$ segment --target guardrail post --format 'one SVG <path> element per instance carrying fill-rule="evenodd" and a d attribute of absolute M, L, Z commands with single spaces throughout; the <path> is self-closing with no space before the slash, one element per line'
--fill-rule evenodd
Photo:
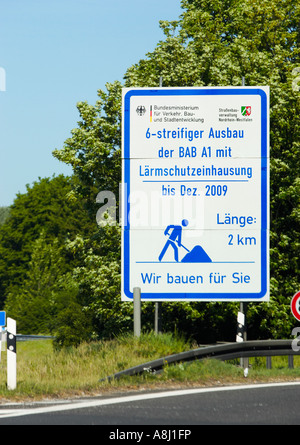
<path fill-rule="evenodd" d="M 16 368 L 16 321 L 8 317 L 7 320 L 7 386 L 10 391 L 16 389 L 16 373 L 17 375 Z"/>
<path fill-rule="evenodd" d="M 290 369 L 294 368 L 294 359 L 293 355 L 288 355 L 288 366 Z"/>

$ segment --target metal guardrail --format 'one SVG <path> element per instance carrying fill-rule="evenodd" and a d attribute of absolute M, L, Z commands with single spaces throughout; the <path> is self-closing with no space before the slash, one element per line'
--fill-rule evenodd
<path fill-rule="evenodd" d="M 49 339 L 53 339 L 56 338 L 52 336 L 40 335 L 30 335 L 16 334 L 16 337 L 17 341 L 29 341 L 36 340 Z"/>
<path fill-rule="evenodd" d="M 267 368 L 271 368 L 271 356 L 288 356 L 288 367 L 293 368 L 293 355 L 300 355 L 300 348 L 294 349 L 292 347 L 293 340 L 256 340 L 249 341 L 230 343 L 203 347 L 171 355 L 138 365 L 119 372 L 102 380 L 108 380 L 117 379 L 125 375 L 130 376 L 141 374 L 144 372 L 150 372 L 154 373 L 162 370 L 165 365 L 176 364 L 176 363 L 185 362 L 210 358 L 222 360 L 229 360 L 254 357 L 267 357 Z M 43 335 L 30 335 L 16 334 L 17 341 L 28 341 L 44 339 L 53 339 L 56 337 Z"/>
<path fill-rule="evenodd" d="M 151 372 L 156 372 L 162 370 L 164 366 L 188 361 L 199 360 L 210 358 L 222 360 L 230 360 L 238 358 L 263 357 L 282 356 L 287 356 L 291 358 L 295 355 L 300 355 L 300 351 L 292 350 L 292 340 L 256 340 L 254 341 L 248 341 L 224 344 L 212 346 L 202 347 L 188 351 L 168 356 L 145 363 L 119 372 L 102 380 L 108 380 L 117 379 L 125 375 L 130 376 L 141 374 L 146 371 Z M 292 366 L 292 360 L 289 360 L 289 366 Z"/>

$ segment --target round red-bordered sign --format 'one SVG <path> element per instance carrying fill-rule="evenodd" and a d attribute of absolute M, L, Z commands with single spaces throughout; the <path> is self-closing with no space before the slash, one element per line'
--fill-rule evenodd
<path fill-rule="evenodd" d="M 300 292 L 299 290 L 293 297 L 291 301 L 291 309 L 292 313 L 297 320 L 300 321 Z"/>

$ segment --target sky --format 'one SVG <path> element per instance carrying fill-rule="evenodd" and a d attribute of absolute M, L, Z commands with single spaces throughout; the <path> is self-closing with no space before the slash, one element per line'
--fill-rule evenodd
<path fill-rule="evenodd" d="M 72 174 L 71 167 L 57 160 L 52 154 L 53 150 L 61 148 L 80 118 L 76 105 L 80 101 L 86 101 L 93 106 L 97 102 L 97 89 L 105 89 L 105 83 L 117 80 L 123 82 L 123 76 L 129 67 L 145 57 L 147 53 L 153 51 L 159 41 L 164 39 L 164 35 L 159 26 L 159 20 L 177 20 L 182 12 L 179 0 L 80 0 L 0 0 L 0 206 L 10 206 L 18 193 L 26 193 L 26 184 L 30 185 L 42 178 L 61 174 L 68 175 Z"/>

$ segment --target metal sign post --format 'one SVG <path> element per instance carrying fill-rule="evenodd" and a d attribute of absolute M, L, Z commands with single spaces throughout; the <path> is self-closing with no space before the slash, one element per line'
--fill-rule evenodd
<path fill-rule="evenodd" d="M 138 337 L 140 337 L 141 333 L 141 289 L 137 287 L 136 286 L 133 290 L 133 294 L 134 312 L 134 335 Z"/>

